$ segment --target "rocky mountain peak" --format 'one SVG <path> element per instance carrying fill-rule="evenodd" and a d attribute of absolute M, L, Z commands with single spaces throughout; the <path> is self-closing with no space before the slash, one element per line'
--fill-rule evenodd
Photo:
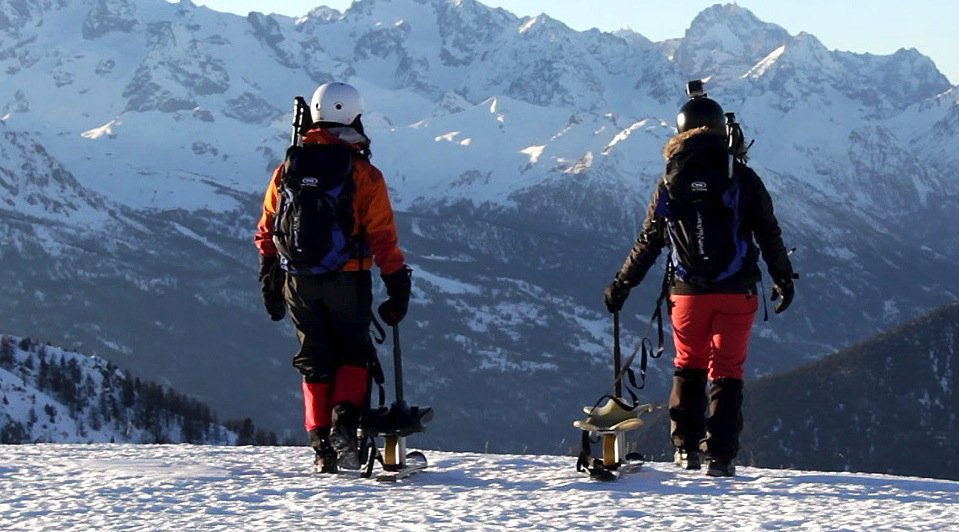
<path fill-rule="evenodd" d="M 675 51 L 674 60 L 679 67 L 688 72 L 702 75 L 726 68 L 740 69 L 754 64 L 787 41 L 790 37 L 787 31 L 778 25 L 764 22 L 755 17 L 751 12 L 734 4 L 721 5 L 717 4 L 703 11 L 693 20 L 682 41 Z"/>
<path fill-rule="evenodd" d="M 329 23 L 342 18 L 343 13 L 338 10 L 325 6 L 320 6 L 311 10 L 307 13 L 306 18 L 321 22 Z"/>
<path fill-rule="evenodd" d="M 914 48 L 900 49 L 892 55 L 876 58 L 876 75 L 875 82 L 878 88 L 886 93 L 901 109 L 915 103 L 935 96 L 950 89 L 951 85 L 949 81 L 938 69 L 930 58 L 922 54 Z"/>

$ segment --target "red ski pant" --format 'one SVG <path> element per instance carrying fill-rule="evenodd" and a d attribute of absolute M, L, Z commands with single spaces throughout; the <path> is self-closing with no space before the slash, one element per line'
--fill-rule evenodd
<path fill-rule="evenodd" d="M 341 366 L 337 371 L 332 383 L 319 383 L 303 382 L 302 387 L 304 402 L 304 428 L 309 431 L 319 428 L 328 428 L 331 423 L 331 412 L 333 407 L 341 403 L 348 403 L 359 406 L 364 406 L 368 395 L 369 375 L 367 368 L 354 366 Z"/>
<path fill-rule="evenodd" d="M 758 297 L 753 294 L 704 294 L 700 295 L 671 295 L 673 336 L 676 350 L 674 364 L 676 368 L 708 369 L 708 379 L 713 380 L 724 378 L 743 379 L 743 366 L 746 359 L 751 328 L 758 308 Z"/>

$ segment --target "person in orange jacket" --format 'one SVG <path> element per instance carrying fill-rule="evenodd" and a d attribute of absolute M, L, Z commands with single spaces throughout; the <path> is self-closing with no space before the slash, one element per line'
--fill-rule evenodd
<path fill-rule="evenodd" d="M 314 463 L 318 471 L 327 473 L 360 468 L 356 432 L 369 395 L 371 365 L 377 358 L 369 333 L 372 320 L 372 264 L 378 267 L 389 297 L 377 309 L 384 323 L 395 327 L 407 314 L 411 288 L 411 269 L 405 265 L 404 255 L 398 246 L 396 226 L 384 176 L 370 161 L 369 142 L 360 120 L 364 105 L 358 91 L 348 84 L 335 82 L 321 85 L 314 93 L 309 107 L 312 123 L 299 146 L 291 147 L 284 162 L 271 174 L 254 240 L 260 255 L 260 279 L 264 305 L 272 320 L 279 321 L 289 312 L 301 345 L 292 362 L 303 378 L 304 425 L 316 454 Z"/>

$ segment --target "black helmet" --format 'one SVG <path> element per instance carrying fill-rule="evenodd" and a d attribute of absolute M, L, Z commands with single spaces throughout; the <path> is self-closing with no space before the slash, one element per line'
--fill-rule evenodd
<path fill-rule="evenodd" d="M 726 125 L 726 119 L 722 107 L 715 101 L 703 95 L 692 98 L 682 106 L 677 117 L 677 128 L 679 133 L 705 126 L 713 129 L 724 130 Z"/>

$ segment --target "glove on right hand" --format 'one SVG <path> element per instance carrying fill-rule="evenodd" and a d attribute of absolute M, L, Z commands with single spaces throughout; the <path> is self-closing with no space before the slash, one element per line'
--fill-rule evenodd
<path fill-rule="evenodd" d="M 620 311 L 630 292 L 630 287 L 617 276 L 607 287 L 604 292 L 605 305 L 610 313 L 614 313 Z"/>
<path fill-rule="evenodd" d="M 380 317 L 388 326 L 395 326 L 403 320 L 408 310 L 411 288 L 411 277 L 412 269 L 405 265 L 401 269 L 393 273 L 381 276 L 387 291 L 388 299 L 381 303 L 377 310 Z"/>
<path fill-rule="evenodd" d="M 781 298 L 781 301 L 775 306 L 774 310 L 777 315 L 785 311 L 790 305 L 794 297 L 795 292 L 793 280 L 788 279 L 783 281 L 774 282 L 770 300 L 775 301 Z"/>

